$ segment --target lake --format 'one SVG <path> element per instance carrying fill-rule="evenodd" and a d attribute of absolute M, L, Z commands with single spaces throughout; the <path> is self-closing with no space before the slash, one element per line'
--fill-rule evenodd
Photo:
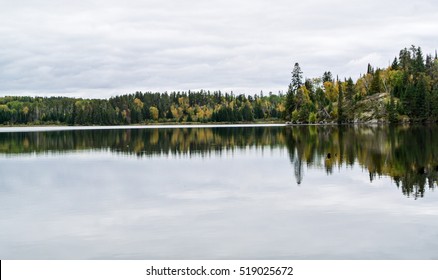
<path fill-rule="evenodd" d="M 0 128 L 0 259 L 438 259 L 438 131 L 436 126 L 340 126 L 264 126 L 140 127 Z"/>

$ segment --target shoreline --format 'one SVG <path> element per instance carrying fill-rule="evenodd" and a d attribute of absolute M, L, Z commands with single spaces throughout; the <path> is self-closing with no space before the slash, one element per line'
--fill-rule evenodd
<path fill-rule="evenodd" d="M 49 131 L 57 131 L 80 130 L 99 130 L 122 129 L 163 129 L 170 128 L 168 129 L 179 128 L 199 128 L 234 127 L 283 127 L 287 126 L 283 123 L 225 123 L 203 124 L 181 124 L 171 123 L 173 124 L 165 123 L 156 123 L 152 124 L 146 124 L 124 125 L 95 126 L 79 126 L 57 125 L 38 125 L 16 126 L 0 126 L 0 133 L 11 132 L 26 132 Z"/>
<path fill-rule="evenodd" d="M 259 122 L 249 123 L 209 123 L 205 124 L 197 123 L 189 123 L 185 124 L 175 123 L 155 123 L 143 124 L 121 125 L 112 125 L 104 126 L 98 125 L 80 126 L 58 125 L 54 124 L 46 125 L 1 126 L 0 124 L 0 133 L 17 132 L 28 132 L 51 131 L 62 131 L 85 130 L 100 130 L 123 129 L 164 129 L 187 128 L 215 128 L 228 127 L 232 128 L 245 127 L 293 127 L 316 126 L 331 126 L 329 127 L 337 126 L 347 126 L 351 127 L 362 126 L 401 126 L 422 125 L 424 126 L 435 125 L 430 123 L 405 123 L 391 124 L 387 122 L 360 122 L 340 124 L 334 123 L 294 124 L 275 122 Z"/>

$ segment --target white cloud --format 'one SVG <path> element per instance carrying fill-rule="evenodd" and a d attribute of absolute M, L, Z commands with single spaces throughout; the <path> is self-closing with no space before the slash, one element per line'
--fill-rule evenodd
<path fill-rule="evenodd" d="M 254 93 L 286 89 L 294 62 L 299 61 L 307 77 L 318 76 L 330 69 L 335 75 L 356 77 L 365 71 L 367 62 L 379 64 L 374 66 L 385 67 L 402 48 L 413 44 L 422 46 L 425 52 L 433 52 L 437 45 L 435 33 L 438 28 L 438 4 L 434 1 L 346 1 L 261 1 L 201 1 L 197 0 L 179 1 L 91 1 L 10 1 L 0 0 L 4 2 L 0 13 L 0 94 L 62 94 L 107 97 L 137 90 L 152 91 L 200 89 L 222 90 L 227 89 L 236 92 Z"/>

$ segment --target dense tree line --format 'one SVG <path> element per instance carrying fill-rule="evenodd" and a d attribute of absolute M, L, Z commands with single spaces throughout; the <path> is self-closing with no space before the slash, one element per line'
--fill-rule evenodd
<path fill-rule="evenodd" d="M 424 56 L 420 47 L 413 46 L 402 50 L 387 69 L 374 69 L 369 63 L 366 72 L 355 83 L 352 78 L 340 80 L 327 71 L 320 77 L 305 80 L 299 64 L 295 62 L 287 94 L 249 95 L 204 91 L 196 91 L 163 93 L 139 92 L 113 97 L 109 99 L 90 99 L 59 97 L 17 97 L 9 96 L 0 98 L 0 124 L 12 125 L 23 124 L 111 125 L 128 124 L 137 124 L 153 122 L 249 122 L 257 120 L 280 120 L 284 119 L 297 123 L 312 123 L 329 122 L 348 123 L 363 120 L 363 108 L 368 107 L 368 111 L 380 111 L 379 117 L 391 122 L 409 121 L 426 122 L 438 122 L 438 63 L 437 54 Z M 382 110 L 376 102 L 383 98 L 385 106 Z M 377 97 L 381 93 L 387 93 Z"/>
<path fill-rule="evenodd" d="M 163 93 L 139 92 L 113 97 L 109 99 L 89 99 L 58 97 L 16 97 L 10 96 L 0 98 L 0 124 L 33 124 L 46 123 L 77 125 L 106 125 L 135 124 L 160 121 L 165 122 L 169 121 L 174 122 L 247 122 L 257 120 L 277 119 L 284 114 L 283 95 L 276 95 L 271 93 L 267 95 L 237 95 L 225 93 L 204 91 L 198 91 Z"/>

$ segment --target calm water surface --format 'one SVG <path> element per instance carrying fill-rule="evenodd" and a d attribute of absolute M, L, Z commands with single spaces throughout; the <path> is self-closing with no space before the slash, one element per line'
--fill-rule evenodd
<path fill-rule="evenodd" d="M 326 127 L 314 126 L 292 127 L 207 127 L 198 128 L 178 127 L 62 130 L 57 129 L 0 129 L 0 259 L 438 259 L 438 131 L 436 127 Z"/>

